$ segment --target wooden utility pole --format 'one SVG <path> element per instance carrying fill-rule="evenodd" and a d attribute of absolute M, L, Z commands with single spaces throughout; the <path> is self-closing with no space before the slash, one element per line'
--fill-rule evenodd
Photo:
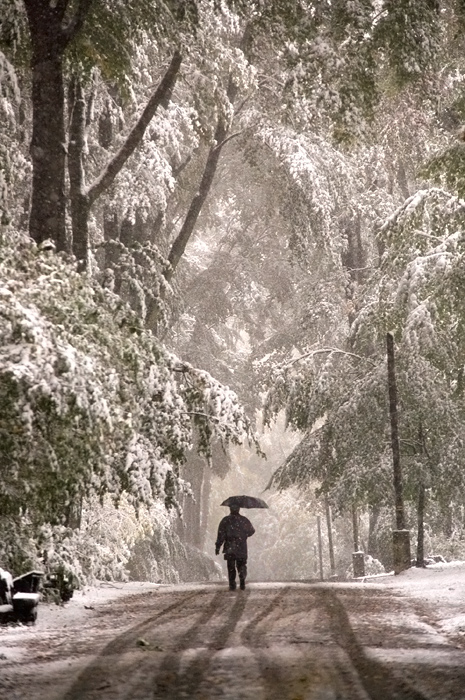
<path fill-rule="evenodd" d="M 388 375 L 389 407 L 391 430 L 391 444 L 393 459 L 393 478 L 395 501 L 396 529 L 393 533 L 394 563 L 394 570 L 396 574 L 411 566 L 409 532 L 406 528 L 406 522 L 403 495 L 403 485 L 400 455 L 397 404 L 397 389 L 395 367 L 394 340 L 392 333 L 387 333 L 387 359 Z"/>
<path fill-rule="evenodd" d="M 391 446 L 393 458 L 393 476 L 395 499 L 395 504 L 396 524 L 397 530 L 405 530 L 405 514 L 403 496 L 403 486 L 400 456 L 398 425 L 397 400 L 397 388 L 395 370 L 394 341 L 392 333 L 387 333 L 387 354 L 388 376 L 389 402 L 389 406 L 391 430 Z"/>
<path fill-rule="evenodd" d="M 418 525 L 417 536 L 416 567 L 424 567 L 424 523 L 426 499 L 426 488 L 422 474 L 418 489 L 417 514 Z M 419 451 L 422 456 L 425 452 L 424 436 L 421 422 L 420 424 L 418 433 Z"/>
<path fill-rule="evenodd" d="M 354 546 L 354 550 L 352 555 L 353 571 L 354 578 L 359 578 L 365 576 L 364 555 L 363 551 L 359 551 L 359 539 L 358 516 L 357 507 L 353 503 L 352 510 L 353 538 Z"/>
<path fill-rule="evenodd" d="M 322 544 L 321 521 L 321 516 L 317 515 L 317 520 L 318 544 L 319 562 L 320 579 L 322 582 L 324 578 L 323 573 L 323 565 Z"/>
<path fill-rule="evenodd" d="M 332 519 L 331 508 L 329 504 L 327 496 L 325 496 L 325 509 L 327 526 L 328 538 L 328 543 L 330 564 L 331 578 L 336 576 L 335 562 L 333 541 L 332 532 Z"/>
<path fill-rule="evenodd" d="M 356 505 L 352 505 L 352 516 L 353 532 L 354 552 L 358 552 L 359 548 L 359 537 L 358 518 L 358 514 Z"/>
<path fill-rule="evenodd" d="M 418 521 L 417 549 L 416 562 L 416 567 L 424 567 L 424 520 L 426 496 L 426 489 L 423 482 L 419 484 L 417 509 Z"/>

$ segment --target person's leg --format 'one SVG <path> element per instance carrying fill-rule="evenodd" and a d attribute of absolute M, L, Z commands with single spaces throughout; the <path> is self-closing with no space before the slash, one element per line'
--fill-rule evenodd
<path fill-rule="evenodd" d="M 245 590 L 245 582 L 247 574 L 247 559 L 238 559 L 237 561 L 236 559 L 237 564 L 237 568 L 239 576 L 240 586 L 241 590 Z"/>
<path fill-rule="evenodd" d="M 230 590 L 235 590 L 236 586 L 236 560 L 233 558 L 228 558 L 227 561 L 228 576 L 229 582 L 229 586 Z"/>

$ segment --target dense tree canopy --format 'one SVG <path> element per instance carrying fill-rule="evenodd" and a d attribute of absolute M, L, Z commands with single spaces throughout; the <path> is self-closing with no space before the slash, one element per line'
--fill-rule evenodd
<path fill-rule="evenodd" d="M 218 445 L 253 438 L 251 426 L 263 408 L 266 422 L 285 411 L 288 424 L 302 439 L 277 470 L 272 482 L 279 487 L 315 488 L 343 512 L 392 504 L 384 337 L 388 330 L 395 334 L 401 406 L 400 425 L 407 500 L 415 503 L 420 488 L 430 488 L 435 501 L 445 508 L 462 486 L 463 366 L 462 250 L 463 188 L 463 3 L 451 0 L 224 1 L 0 0 L 0 67 L 1 347 L 2 456 L 0 506 L 18 533 L 24 522 L 35 528 L 79 525 L 77 514 L 98 496 L 150 508 L 161 500 L 188 508 L 197 547 L 205 531 L 211 480 L 226 472 L 230 462 Z"/>

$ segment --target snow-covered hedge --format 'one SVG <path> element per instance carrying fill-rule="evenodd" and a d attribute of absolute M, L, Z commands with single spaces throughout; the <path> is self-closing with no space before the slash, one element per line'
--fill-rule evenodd
<path fill-rule="evenodd" d="M 51 252 L 39 249 L 26 237 L 4 235 L 0 245 L 0 514 L 2 522 L 0 548 L 11 550 L 8 533 L 17 541 L 24 522 L 32 535 L 46 523 L 56 526 L 71 524 L 83 498 L 110 493 L 116 502 L 123 492 L 136 508 L 142 504 L 149 507 L 160 498 L 168 506 L 176 504 L 176 493 L 184 487 L 178 473 L 186 450 L 192 446 L 194 425 L 200 432 L 200 447 L 207 452 L 211 434 L 237 443 L 250 436 L 249 422 L 234 393 L 208 375 L 167 352 L 119 297 L 77 272 L 73 262 Z"/>

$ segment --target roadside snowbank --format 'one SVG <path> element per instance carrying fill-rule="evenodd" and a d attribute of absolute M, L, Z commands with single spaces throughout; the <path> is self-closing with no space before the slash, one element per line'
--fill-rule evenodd
<path fill-rule="evenodd" d="M 362 581 L 362 585 L 382 585 L 386 587 L 398 589 L 405 595 L 425 602 L 433 609 L 437 625 L 441 632 L 465 643 L 465 561 L 453 561 L 451 562 L 428 565 L 425 569 L 413 567 L 397 575 L 391 574 L 367 577 Z"/>
<path fill-rule="evenodd" d="M 93 586 L 86 586 L 81 590 L 75 590 L 72 599 L 63 605 L 43 602 L 39 604 L 39 615 L 35 628 L 39 630 L 51 627 L 55 628 L 65 625 L 72 625 L 81 621 L 84 623 L 89 612 L 113 600 L 126 596 L 136 595 L 161 588 L 163 584 L 159 584 L 147 582 L 136 582 L 120 583 L 100 582 Z"/>

